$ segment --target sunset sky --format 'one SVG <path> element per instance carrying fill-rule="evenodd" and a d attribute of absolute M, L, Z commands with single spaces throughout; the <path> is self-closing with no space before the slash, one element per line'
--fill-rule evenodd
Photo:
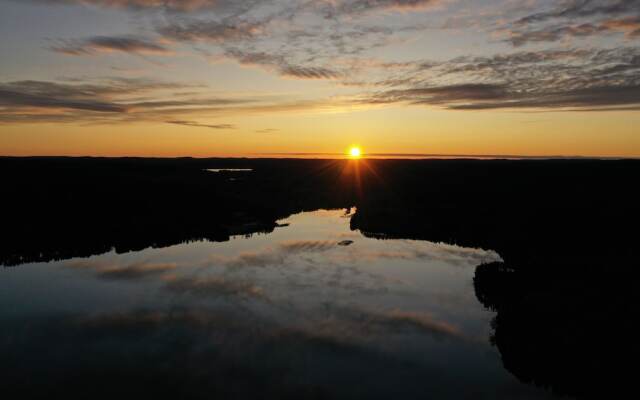
<path fill-rule="evenodd" d="M 275 153 L 343 153 L 353 145 L 360 145 L 365 153 L 623 156 L 640 156 L 640 0 L 76 0 L 0 0 L 0 155 L 203 156 L 257 156 Z"/>

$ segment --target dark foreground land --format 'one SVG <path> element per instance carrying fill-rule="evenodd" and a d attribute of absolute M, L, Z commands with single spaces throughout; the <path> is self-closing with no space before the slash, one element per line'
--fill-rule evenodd
<path fill-rule="evenodd" d="M 8 267 L 28 263 L 89 256 L 110 251 L 126 252 L 151 247 L 162 247 L 193 240 L 225 241 L 232 235 L 273 231 L 277 220 L 297 212 L 321 208 L 358 207 L 350 225 L 372 237 L 422 239 L 496 250 L 505 262 L 477 266 L 474 282 L 477 297 L 485 306 L 497 311 L 492 340 L 500 352 L 505 367 L 520 380 L 579 398 L 608 398 L 635 388 L 638 369 L 632 366 L 640 354 L 637 336 L 640 272 L 638 233 L 640 222 L 638 184 L 640 161 L 555 160 L 539 161 L 493 160 L 357 160 L 177 159 L 0 158 L 3 192 L 3 218 L 0 236 L 0 264 Z M 207 168 L 251 168 L 252 172 L 207 172 Z"/>

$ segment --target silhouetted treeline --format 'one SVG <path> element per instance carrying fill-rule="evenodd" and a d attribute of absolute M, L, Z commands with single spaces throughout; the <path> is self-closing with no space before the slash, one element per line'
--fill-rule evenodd
<path fill-rule="evenodd" d="M 107 252 L 114 248 L 119 252 L 172 245 L 187 241 L 204 239 L 216 241 L 228 240 L 230 235 L 272 231 L 276 220 L 297 212 L 323 208 L 335 208 L 353 204 L 353 198 L 348 185 L 339 183 L 350 178 L 343 173 L 342 163 L 330 161 L 286 160 L 279 161 L 230 159 L 226 160 L 172 159 L 40 158 L 0 158 L 4 196 L 4 214 L 1 237 L 0 264 L 9 265 L 86 256 Z M 207 172 L 206 168 L 254 168 L 253 172 Z"/>
<path fill-rule="evenodd" d="M 496 250 L 514 268 L 541 268 L 598 267 L 614 259 L 627 265 L 637 262 L 637 242 L 633 233 L 640 222 L 640 197 L 636 182 L 640 176 L 640 161 L 554 160 L 539 161 L 517 160 L 476 161 L 468 160 L 442 160 L 438 161 L 388 161 L 377 165 L 378 178 L 367 180 L 364 189 L 365 195 L 358 203 L 358 213 L 352 220 L 352 227 L 371 233 L 383 233 L 390 236 L 440 241 Z"/>
<path fill-rule="evenodd" d="M 637 327 L 640 320 L 637 309 L 640 304 L 640 294 L 637 290 L 640 276 L 636 265 L 617 266 L 612 259 L 612 264 L 603 265 L 599 270 L 591 269 L 580 273 L 571 265 L 572 272 L 544 270 L 514 270 L 502 263 L 483 265 L 476 269 L 474 284 L 478 299 L 486 306 L 498 312 L 492 323 L 494 331 L 491 340 L 500 352 L 504 367 L 522 381 L 547 388 L 559 394 L 588 399 L 623 398 L 636 391 L 637 369 L 629 365 L 640 356 L 640 346 L 637 340 Z"/>
<path fill-rule="evenodd" d="M 623 264 L 634 264 L 637 245 L 633 232 L 639 224 L 637 179 L 640 175 L 640 161 L 555 160 L 544 161 L 408 160 L 363 160 L 357 161 L 238 159 L 200 159 L 0 158 L 0 169 L 3 175 L 5 214 L 2 232 L 4 244 L 0 253 L 0 263 L 8 265 L 99 253 L 115 248 L 119 251 L 135 250 L 149 246 L 163 246 L 196 239 L 225 240 L 231 234 L 271 230 L 277 220 L 292 213 L 320 208 L 357 206 L 358 210 L 351 227 L 372 234 L 432 240 L 494 249 L 514 268 L 557 268 L 600 266 L 614 259 Z M 206 172 L 206 168 L 252 168 L 253 172 Z"/>

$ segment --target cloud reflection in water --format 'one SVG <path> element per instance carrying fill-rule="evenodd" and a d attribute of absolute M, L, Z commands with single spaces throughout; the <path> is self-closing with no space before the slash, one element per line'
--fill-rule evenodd
<path fill-rule="evenodd" d="M 502 369 L 499 358 L 486 340 L 492 314 L 475 301 L 471 280 L 475 264 L 499 258 L 494 252 L 425 242 L 370 239 L 350 230 L 342 211 L 322 211 L 291 216 L 287 221 L 290 225 L 269 234 L 222 243 L 199 242 L 120 255 L 112 254 L 44 265 L 27 265 L 15 270 L 14 281 L 0 280 L 0 290 L 6 284 L 23 284 L 18 275 L 36 273 L 53 278 L 47 294 L 63 299 L 70 296 L 70 284 L 83 288 L 84 303 L 35 301 L 21 317 L 0 314 L 3 328 L 0 337 L 0 351 L 3 355 L 2 371 L 15 388 L 56 392 L 64 382 L 67 398 L 97 392 L 97 397 L 115 395 L 118 387 L 132 393 L 155 393 L 159 397 L 275 397 L 384 398 L 394 394 L 416 399 L 435 392 L 442 398 L 456 398 L 478 393 L 487 398 L 511 398 L 506 394 L 536 398 L 541 392 L 519 384 Z M 23 378 L 37 374 L 40 389 L 25 384 Z M 338 245 L 346 236 L 355 242 L 349 246 Z M 103 377 L 118 377 L 117 382 L 109 386 Z M 0 301 L 20 301 L 7 296 L 0 293 Z M 82 383 L 68 385 L 69 376 Z"/>

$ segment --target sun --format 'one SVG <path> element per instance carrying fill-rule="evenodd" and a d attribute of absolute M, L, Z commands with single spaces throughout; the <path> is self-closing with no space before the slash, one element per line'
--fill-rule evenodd
<path fill-rule="evenodd" d="M 358 147 L 352 147 L 349 149 L 349 153 L 350 157 L 355 158 L 360 158 L 362 154 L 361 149 Z"/>

